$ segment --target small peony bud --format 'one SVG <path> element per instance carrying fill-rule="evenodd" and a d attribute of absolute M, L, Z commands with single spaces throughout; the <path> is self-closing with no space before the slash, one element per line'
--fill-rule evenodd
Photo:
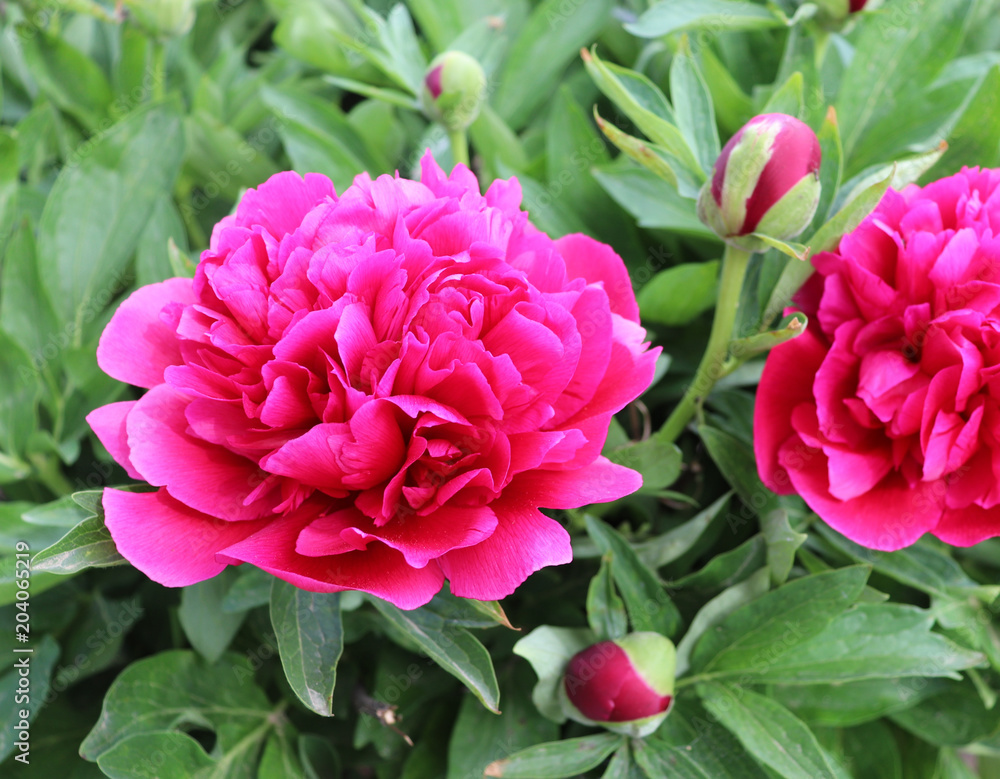
<path fill-rule="evenodd" d="M 572 657 L 567 666 L 564 681 L 565 696 L 576 711 L 568 710 L 570 714 L 580 713 L 587 720 L 602 724 L 615 731 L 641 737 L 654 731 L 667 715 L 673 700 L 676 653 L 673 643 L 656 632 L 636 632 L 614 641 L 602 641 L 583 650 Z"/>
<path fill-rule="evenodd" d="M 818 19 L 823 27 L 833 30 L 838 30 L 843 27 L 849 16 L 860 11 L 865 7 L 869 0 L 815 0 L 818 10 Z"/>
<path fill-rule="evenodd" d="M 122 0 L 134 21 L 151 35 L 157 38 L 164 39 L 182 36 L 190 30 L 194 22 L 196 0 Z"/>
<path fill-rule="evenodd" d="M 863 10 L 869 0 L 850 0 L 849 4 L 851 13 L 855 13 Z"/>
<path fill-rule="evenodd" d="M 424 78 L 423 97 L 424 110 L 428 117 L 439 122 L 449 131 L 460 131 L 466 129 L 477 117 L 485 98 L 486 76 L 478 61 L 466 54 L 458 51 L 450 51 L 441 54 L 432 61 Z"/>
<path fill-rule="evenodd" d="M 744 125 L 726 144 L 715 164 L 712 177 L 703 187 L 698 202 L 698 217 L 727 242 L 748 251 L 762 251 L 767 246 L 749 234 L 756 232 L 781 240 L 793 239 L 808 225 L 816 211 L 820 195 L 819 174 L 821 151 L 817 136 L 805 123 L 791 116 L 777 113 L 757 116 Z"/>

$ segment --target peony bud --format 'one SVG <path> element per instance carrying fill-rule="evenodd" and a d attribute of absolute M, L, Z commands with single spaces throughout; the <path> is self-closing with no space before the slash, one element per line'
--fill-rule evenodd
<path fill-rule="evenodd" d="M 190 30 L 194 21 L 196 0 L 123 0 L 133 20 L 151 35 L 157 38 L 163 39 L 182 36 Z"/>
<path fill-rule="evenodd" d="M 649 734 L 659 726 L 672 705 L 676 659 L 675 647 L 671 641 L 656 632 L 636 632 L 614 641 L 602 641 L 579 652 L 569 660 L 564 678 L 564 690 L 569 704 L 568 711 L 575 718 L 602 724 L 612 730 L 639 737 Z"/>
<path fill-rule="evenodd" d="M 486 76 L 478 61 L 466 54 L 458 51 L 449 51 L 438 56 L 432 61 L 424 79 L 423 102 L 425 113 L 432 119 L 439 122 L 449 131 L 460 131 L 466 129 L 477 117 L 485 98 Z"/>
<path fill-rule="evenodd" d="M 821 149 L 815 133 L 803 122 L 791 116 L 776 113 L 757 116 L 744 125 L 726 144 L 715 164 L 712 177 L 703 187 L 698 202 L 698 217 L 728 243 L 749 251 L 763 251 L 767 245 L 749 234 L 756 232 L 781 240 L 793 239 L 810 223 L 818 205 L 821 186 L 819 180 Z"/>

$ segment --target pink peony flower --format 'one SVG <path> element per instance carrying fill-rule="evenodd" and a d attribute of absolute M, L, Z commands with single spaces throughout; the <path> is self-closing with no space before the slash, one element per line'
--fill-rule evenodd
<path fill-rule="evenodd" d="M 244 196 L 235 214 L 218 223 L 193 279 L 177 278 L 140 288 L 120 306 L 101 337 L 97 360 L 107 374 L 150 390 L 139 400 L 104 405 L 87 417 L 98 436 L 131 476 L 161 488 L 152 494 L 105 490 L 106 523 L 121 554 L 149 577 L 168 586 L 183 586 L 212 577 L 229 564 L 249 562 L 306 590 L 364 590 L 408 609 L 427 603 L 448 578 L 455 595 L 489 600 L 509 595 L 531 572 L 572 559 L 568 533 L 537 508 L 567 508 L 620 498 L 641 486 L 639 475 L 600 456 L 611 416 L 649 386 L 658 350 L 649 350 L 625 266 L 609 247 L 580 234 L 553 240 L 529 225 L 516 180 L 495 182 L 483 197 L 471 172 L 459 165 L 449 179 L 427 155 L 421 181 L 362 175 L 338 198 L 328 178 L 283 172 Z"/>
<path fill-rule="evenodd" d="M 900 193 L 890 190 L 870 217 L 841 241 L 838 251 L 814 257 L 817 272 L 799 294 L 798 304 L 812 318 L 806 334 L 776 348 L 769 356 L 759 388 L 755 418 L 755 448 L 762 481 L 776 493 L 799 493 L 823 520 L 851 539 L 873 549 L 894 550 L 909 545 L 928 531 L 951 545 L 969 545 L 1000 534 L 1000 239 L 1000 170 L 963 169 L 960 173 L 922 188 L 911 186 Z"/>

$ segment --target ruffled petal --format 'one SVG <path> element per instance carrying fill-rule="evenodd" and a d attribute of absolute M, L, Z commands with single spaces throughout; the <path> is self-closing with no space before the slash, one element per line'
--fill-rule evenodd
<path fill-rule="evenodd" d="M 123 401 L 106 405 L 93 410 L 86 418 L 88 423 L 101 442 L 112 456 L 126 471 L 131 478 L 139 480 L 143 478 L 135 469 L 130 460 L 126 426 L 126 419 L 128 414 L 135 405 L 137 401 Z"/>

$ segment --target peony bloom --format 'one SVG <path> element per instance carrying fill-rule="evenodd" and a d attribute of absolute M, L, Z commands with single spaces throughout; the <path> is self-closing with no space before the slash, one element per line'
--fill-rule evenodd
<path fill-rule="evenodd" d="M 799 294 L 798 305 L 811 317 L 807 333 L 774 349 L 767 360 L 758 393 L 754 425 L 758 467 L 764 483 L 777 493 L 799 493 L 824 521 L 851 539 L 873 549 L 894 550 L 911 544 L 928 531 L 951 545 L 970 545 L 1000 534 L 1000 223 L 1000 170 L 967 169 L 922 188 L 910 186 L 900 193 L 890 190 L 873 213 L 852 233 L 843 238 L 837 252 L 814 256 L 816 273 Z"/>
<path fill-rule="evenodd" d="M 567 714 L 577 720 L 604 724 L 631 735 L 645 735 L 658 727 L 669 711 L 673 700 L 676 652 L 672 642 L 656 632 L 636 632 L 614 641 L 600 641 L 573 655 L 566 667 L 564 689 L 568 703 Z M 629 723 L 620 727 L 616 723 Z"/>
<path fill-rule="evenodd" d="M 809 224 L 817 208 L 820 194 L 819 172 L 822 152 L 817 137 L 808 125 L 789 115 L 777 113 L 756 116 L 744 125 L 726 144 L 715 163 L 712 176 L 703 187 L 698 202 L 698 217 L 723 239 L 748 250 L 765 248 L 749 235 L 758 232 L 783 240 L 794 238 Z"/>
<path fill-rule="evenodd" d="M 235 214 L 218 223 L 193 279 L 177 278 L 140 288 L 120 306 L 101 337 L 97 362 L 112 377 L 150 390 L 139 400 L 104 405 L 87 418 L 100 439 L 131 476 L 160 488 L 152 494 L 105 490 L 106 524 L 121 554 L 149 577 L 167 586 L 183 586 L 212 577 L 229 564 L 248 562 L 302 588 L 315 591 L 363 590 L 410 609 L 428 602 L 448 578 L 455 595 L 488 600 L 508 595 L 535 570 L 572 559 L 568 533 L 537 508 L 567 508 L 620 498 L 641 486 L 640 476 L 599 456 L 611 417 L 650 383 L 658 350 L 649 350 L 625 266 L 609 247 L 580 234 L 553 240 L 528 224 L 517 180 L 495 182 L 483 197 L 473 174 L 459 165 L 449 179 L 427 155 L 421 181 L 362 175 L 339 197 L 323 175 L 282 173 L 244 196 Z"/>

